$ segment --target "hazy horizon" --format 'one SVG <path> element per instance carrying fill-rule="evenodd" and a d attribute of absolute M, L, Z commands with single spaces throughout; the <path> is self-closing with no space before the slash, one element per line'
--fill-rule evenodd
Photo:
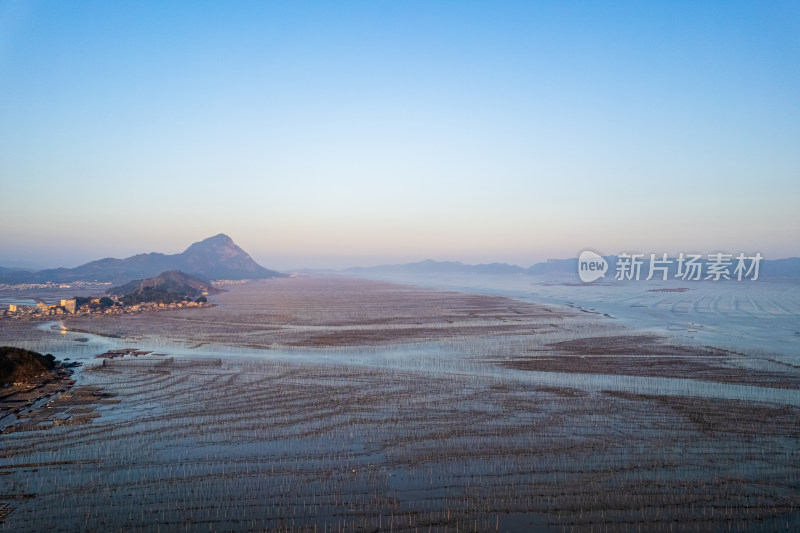
<path fill-rule="evenodd" d="M 279 269 L 366 266 L 434 259 L 473 263 L 504 262 L 527 266 L 551 258 L 573 257 L 587 246 L 604 252 L 757 251 L 772 259 L 800 256 L 800 69 L 800 6 L 795 2 L 695 2 L 574 4 L 514 2 L 294 3 L 66 3 L 9 1 L 0 4 L 0 235 L 0 266 L 74 267 L 92 260 L 151 252 L 178 253 L 194 242 L 223 231 L 265 267 Z"/>
<path fill-rule="evenodd" d="M 442 262 L 452 261 L 470 265 L 500 263 L 510 264 L 526 268 L 538 263 L 554 260 L 577 258 L 578 253 L 561 256 L 545 257 L 528 261 L 518 261 L 501 258 L 474 256 L 449 257 L 441 255 L 419 256 L 398 254 L 394 256 L 368 257 L 307 256 L 298 261 L 296 256 L 287 257 L 273 256 L 262 257 L 252 253 L 238 242 L 234 236 L 228 235 L 238 245 L 251 255 L 256 262 L 269 269 L 287 272 L 303 270 L 341 270 L 349 268 L 363 268 L 420 262 L 430 260 Z M 7 267 L 40 270 L 64 267 L 74 268 L 96 260 L 109 258 L 124 259 L 135 255 L 152 253 L 179 254 L 191 245 L 213 235 L 209 235 L 188 243 L 182 247 L 173 247 L 168 250 L 139 250 L 116 256 L 106 254 L 83 260 L 78 259 L 65 263 L 42 263 L 20 260 L 1 260 L 0 267 Z M 597 250 L 606 256 L 615 255 L 622 252 L 629 253 L 661 254 L 666 250 L 626 250 Z M 702 250 L 688 250 L 666 251 L 670 257 L 676 257 L 681 252 L 704 254 Z M 742 252 L 753 254 L 761 251 L 737 249 L 735 250 L 714 250 L 707 253 L 721 251 L 735 254 Z M 769 260 L 793 258 L 799 256 L 772 257 L 766 256 Z"/>

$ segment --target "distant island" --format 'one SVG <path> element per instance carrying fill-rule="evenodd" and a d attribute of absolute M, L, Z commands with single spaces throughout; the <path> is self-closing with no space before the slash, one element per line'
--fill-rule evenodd
<path fill-rule="evenodd" d="M 218 291 L 207 282 L 178 270 L 165 271 L 152 278 L 132 281 L 126 284 L 109 289 L 108 294 L 115 296 L 125 305 L 133 305 L 143 303 L 164 303 L 189 302 L 206 303 L 208 294 Z"/>
<path fill-rule="evenodd" d="M 60 268 L 43 270 L 36 272 L 4 268 L 0 267 L 0 284 L 49 283 L 59 283 L 81 281 L 89 281 L 123 283 L 136 279 L 143 279 L 155 276 L 162 272 L 173 270 L 179 270 L 201 279 L 210 280 L 220 279 L 229 280 L 256 279 L 283 277 L 282 273 L 262 267 L 255 262 L 250 255 L 234 243 L 230 237 L 224 234 L 220 234 L 192 244 L 182 253 L 170 255 L 158 253 L 145 253 L 122 259 L 107 258 L 91 262 L 75 268 Z"/>

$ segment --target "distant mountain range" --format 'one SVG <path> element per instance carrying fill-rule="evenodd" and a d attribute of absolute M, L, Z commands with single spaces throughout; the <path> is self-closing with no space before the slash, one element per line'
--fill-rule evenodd
<path fill-rule="evenodd" d="M 193 244 L 183 252 L 178 254 L 146 253 L 122 259 L 107 258 L 91 262 L 75 268 L 60 268 L 43 270 L 36 272 L 13 269 L 0 269 L 0 283 L 30 283 L 91 281 L 123 283 L 131 280 L 149 278 L 169 270 L 179 270 L 204 280 L 223 279 L 240 280 L 282 277 L 284 274 L 260 266 L 226 234 L 220 234 Z"/>
<path fill-rule="evenodd" d="M 179 270 L 203 280 L 226 279 L 232 280 L 282 277 L 286 275 L 260 266 L 226 235 L 220 234 L 193 244 L 180 254 L 168 255 L 157 253 L 141 254 L 124 259 L 100 259 L 72 269 L 62 268 L 44 270 L 36 272 L 0 267 L 0 283 L 29 283 L 91 281 L 120 283 L 154 277 L 165 271 Z M 497 263 L 470 265 L 459 262 L 426 260 L 419 262 L 368 267 L 354 267 L 338 271 L 328 270 L 310 270 L 306 272 L 340 273 L 365 276 L 484 274 L 501 275 L 525 274 L 560 277 L 569 276 L 577 280 L 578 258 L 563 259 L 553 259 L 533 265 L 527 268 L 507 263 Z M 770 278 L 800 278 L 800 258 L 773 259 L 762 259 L 759 268 L 759 279 Z M 617 255 L 604 256 L 609 265 L 606 280 L 613 280 L 616 269 Z M 649 261 L 645 260 L 641 268 L 642 280 L 649 271 Z M 674 262 L 668 269 L 669 277 L 674 278 L 678 266 Z M 703 259 L 704 271 L 707 261 Z"/>
<path fill-rule="evenodd" d="M 369 267 L 355 267 L 339 271 L 344 274 L 371 276 L 416 275 L 494 274 L 499 275 L 520 274 L 554 276 L 560 277 L 571 276 L 578 280 L 578 258 L 552 259 L 545 262 L 537 263 L 528 268 L 506 263 L 497 263 L 470 265 L 459 262 L 426 260 L 419 262 Z M 800 258 L 787 258 L 774 260 L 762 259 L 759 266 L 759 279 L 770 278 L 800 278 Z M 613 280 L 616 272 L 617 255 L 604 256 L 608 263 L 607 280 Z M 650 264 L 649 259 L 643 261 L 641 268 L 641 280 L 648 276 Z M 678 266 L 674 260 L 667 270 L 670 279 L 674 279 Z M 703 273 L 707 270 L 708 260 L 700 260 L 703 266 Z M 731 275 L 736 265 L 735 257 L 730 271 Z M 656 278 L 661 274 L 656 273 Z"/>

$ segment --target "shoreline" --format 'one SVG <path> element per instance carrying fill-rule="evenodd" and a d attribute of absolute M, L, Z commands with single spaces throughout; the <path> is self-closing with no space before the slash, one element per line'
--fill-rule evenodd
<path fill-rule="evenodd" d="M 106 311 L 86 312 L 48 314 L 34 313 L 11 313 L 5 310 L 0 316 L 0 321 L 32 321 L 67 320 L 79 318 L 115 317 L 140 314 L 194 309 L 213 308 L 217 304 L 205 303 L 197 303 L 193 302 L 189 305 L 162 304 L 151 302 L 133 306 L 109 307 Z"/>
<path fill-rule="evenodd" d="M 42 401 L 49 398 L 56 399 L 76 385 L 76 380 L 72 379 L 74 373 L 72 368 L 61 366 L 60 367 L 40 375 L 28 382 L 20 384 L 13 384 L 7 387 L 0 388 L 0 431 L 5 432 L 8 427 L 39 408 Z"/>

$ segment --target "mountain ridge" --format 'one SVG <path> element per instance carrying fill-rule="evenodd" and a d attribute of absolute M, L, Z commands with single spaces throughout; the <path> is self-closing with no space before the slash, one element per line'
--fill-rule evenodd
<path fill-rule="evenodd" d="M 527 268 L 508 263 L 468 264 L 456 261 L 439 261 L 428 259 L 422 261 L 398 264 L 379 265 L 370 267 L 351 267 L 337 271 L 346 274 L 384 275 L 393 274 L 517 274 L 542 275 L 557 275 L 572 274 L 577 278 L 578 268 L 578 257 L 560 259 L 552 259 L 534 264 Z M 759 278 L 800 278 L 800 258 L 761 259 Z M 607 276 L 613 279 L 618 258 L 615 254 L 604 256 L 609 266 Z M 647 277 L 650 262 L 648 257 L 642 262 L 641 271 Z M 668 271 L 671 279 L 676 275 L 677 263 L 673 261 Z M 708 258 L 702 258 L 700 262 L 704 265 L 708 264 Z M 733 258 L 731 272 L 737 261 Z"/>
<path fill-rule="evenodd" d="M 207 280 L 216 279 L 258 279 L 284 277 L 282 273 L 265 268 L 258 264 L 227 235 L 221 233 L 194 243 L 179 254 L 165 254 L 157 252 L 137 254 L 124 259 L 110 258 L 99 259 L 74 268 L 62 268 L 48 269 L 34 272 L 24 271 L 0 271 L 0 283 L 30 283 L 92 281 L 122 283 L 135 279 L 151 278 L 165 271 L 179 270 L 196 277 Z"/>

